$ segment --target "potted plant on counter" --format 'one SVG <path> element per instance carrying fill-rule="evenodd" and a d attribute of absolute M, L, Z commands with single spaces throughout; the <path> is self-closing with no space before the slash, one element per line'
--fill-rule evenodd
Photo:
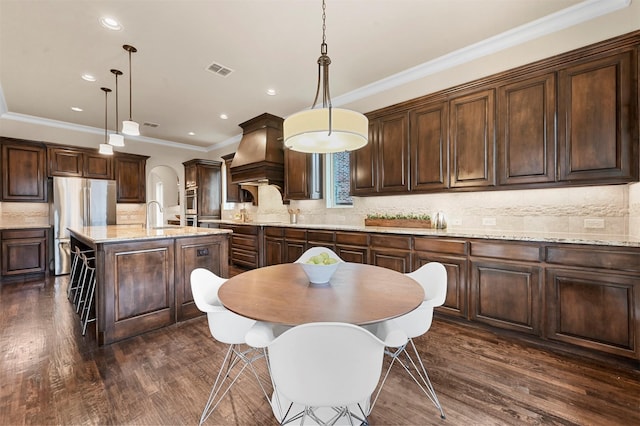
<path fill-rule="evenodd" d="M 365 220 L 365 226 L 393 227 L 412 228 L 432 228 L 430 215 L 422 214 L 368 214 Z"/>

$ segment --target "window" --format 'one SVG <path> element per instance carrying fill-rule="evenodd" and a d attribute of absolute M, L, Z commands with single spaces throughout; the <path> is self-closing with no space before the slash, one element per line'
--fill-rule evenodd
<path fill-rule="evenodd" d="M 327 202 L 327 208 L 353 207 L 353 201 L 350 192 L 350 156 L 349 152 L 339 152 L 341 153 L 326 154 L 325 160 L 326 166 L 326 193 L 325 197 Z"/>

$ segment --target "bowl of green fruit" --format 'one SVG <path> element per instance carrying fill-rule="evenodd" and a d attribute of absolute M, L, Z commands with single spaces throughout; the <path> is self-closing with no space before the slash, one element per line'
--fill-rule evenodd
<path fill-rule="evenodd" d="M 300 264 L 308 277 L 311 284 L 327 284 L 337 269 L 340 263 L 338 259 L 331 257 L 328 252 L 323 252 L 314 256 L 312 256 Z"/>

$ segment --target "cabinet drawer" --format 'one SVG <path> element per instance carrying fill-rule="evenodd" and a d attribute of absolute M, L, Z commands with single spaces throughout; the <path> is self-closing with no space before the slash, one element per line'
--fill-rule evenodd
<path fill-rule="evenodd" d="M 574 247 L 550 246 L 546 248 L 546 261 L 549 263 L 566 265 L 608 269 L 636 272 L 640 271 L 640 253 L 617 248 L 606 247 L 601 249 L 593 246 L 584 248 Z"/>
<path fill-rule="evenodd" d="M 335 233 L 331 231 L 327 231 L 307 230 L 307 240 L 310 242 L 328 242 L 333 243 L 335 239 Z"/>
<path fill-rule="evenodd" d="M 2 240 L 18 239 L 41 238 L 45 238 L 47 233 L 47 229 L 16 229 L 12 230 L 2 230 Z"/>
<path fill-rule="evenodd" d="M 467 244 L 465 241 L 455 240 L 449 240 L 437 238 L 415 237 L 414 240 L 414 249 L 417 251 L 431 251 L 440 253 L 444 253 L 466 255 L 467 253 Z"/>
<path fill-rule="evenodd" d="M 536 262 L 541 261 L 542 258 L 540 246 L 532 244 L 523 244 L 503 242 L 472 241 L 470 246 L 471 256 L 506 259 L 513 260 Z"/>
<path fill-rule="evenodd" d="M 284 230 L 283 228 L 271 227 L 266 227 L 264 230 L 265 236 L 274 237 L 282 237 L 284 234 Z"/>
<path fill-rule="evenodd" d="M 231 236 L 231 244 L 233 248 L 240 247 L 256 250 L 258 249 L 257 238 L 254 236 L 248 236 L 246 235 L 233 233 Z"/>
<path fill-rule="evenodd" d="M 368 246 L 369 242 L 369 238 L 368 234 L 364 233 L 356 233 L 340 232 L 336 232 L 336 243 L 341 244 L 347 245 L 362 246 Z"/>
<path fill-rule="evenodd" d="M 285 229 L 285 237 L 288 239 L 293 239 L 306 240 L 306 230 L 302 229 L 289 228 Z"/>
<path fill-rule="evenodd" d="M 230 229 L 236 234 L 255 235 L 259 234 L 258 233 L 258 228 L 257 226 L 247 225 L 244 226 L 240 225 L 224 225 L 225 228 Z M 220 226 L 223 227 L 223 225 Z"/>
<path fill-rule="evenodd" d="M 256 268 L 258 267 L 258 256 L 256 252 L 239 249 L 235 247 L 232 250 L 232 257 L 233 263 L 238 264 L 244 265 L 249 267 Z"/>
<path fill-rule="evenodd" d="M 396 249 L 411 250 L 411 237 L 407 236 L 398 236 L 378 234 L 372 234 L 370 238 L 371 246 L 384 248 L 387 249 Z"/>

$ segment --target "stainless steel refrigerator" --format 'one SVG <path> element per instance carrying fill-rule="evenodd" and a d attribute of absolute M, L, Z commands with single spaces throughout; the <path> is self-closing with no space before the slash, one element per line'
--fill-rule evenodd
<path fill-rule="evenodd" d="M 70 269 L 70 235 L 67 227 L 80 228 L 84 226 L 102 226 L 116 223 L 116 188 L 115 181 L 78 178 L 72 177 L 53 177 L 53 201 L 51 205 L 51 218 L 54 231 L 54 265 L 55 275 L 68 274 Z"/>

